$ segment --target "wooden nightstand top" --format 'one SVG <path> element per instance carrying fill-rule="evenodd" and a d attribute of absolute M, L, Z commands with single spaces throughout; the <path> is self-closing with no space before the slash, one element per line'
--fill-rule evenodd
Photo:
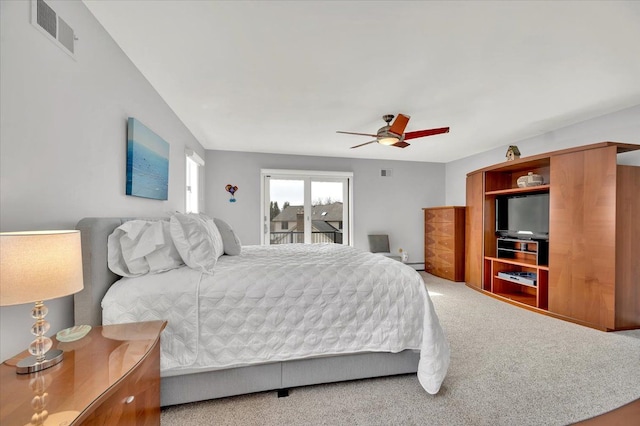
<path fill-rule="evenodd" d="M 55 425 L 67 420 L 70 424 L 86 414 L 108 397 L 114 387 L 135 369 L 159 341 L 160 334 L 166 325 L 164 321 L 146 322 L 93 327 L 89 334 L 74 342 L 59 342 L 53 337 L 53 347 L 64 351 L 64 359 L 60 364 L 37 373 L 21 375 L 16 374 L 15 363 L 29 355 L 26 351 L 0 364 L 0 424 L 15 425 L 29 424 L 35 412 L 32 401 L 38 394 L 37 383 L 44 384 L 46 396 L 44 409 L 49 413 L 49 421 L 56 420 Z"/>

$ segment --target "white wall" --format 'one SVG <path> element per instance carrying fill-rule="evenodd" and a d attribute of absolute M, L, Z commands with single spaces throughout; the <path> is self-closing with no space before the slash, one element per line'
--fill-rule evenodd
<path fill-rule="evenodd" d="M 81 2 L 47 1 L 50 5 L 78 34 L 76 61 L 72 59 L 30 24 L 30 1 L 0 1 L 0 230 L 5 231 L 73 228 L 79 219 L 86 216 L 158 216 L 170 211 L 184 210 L 185 164 L 184 154 L 185 146 L 191 148 L 204 158 L 206 152 Z M 135 117 L 167 141 L 171 146 L 168 202 L 125 196 L 126 156 L 126 121 L 129 116 Z M 5 359 L 26 348 L 32 337 L 29 330 L 33 321 L 30 316 L 30 305 L 0 307 L 0 359 Z M 47 318 L 52 326 L 50 335 L 73 324 L 72 297 L 67 297 L 46 302 L 50 310 Z"/>
<path fill-rule="evenodd" d="M 534 137 L 514 142 L 509 145 L 517 145 L 523 157 L 583 145 L 607 141 L 640 144 L 640 104 L 620 111 L 585 121 Z M 451 162 L 446 164 L 446 203 L 450 205 L 465 205 L 466 179 L 466 174 L 478 169 L 505 161 L 505 156 L 508 146 L 499 148 Z M 640 150 L 618 155 L 618 163 L 623 164 L 640 166 Z"/>
<path fill-rule="evenodd" d="M 251 153 L 208 150 L 206 158 L 206 213 L 226 220 L 236 229 L 243 244 L 260 244 L 260 169 L 278 169 L 354 172 L 354 246 L 368 250 L 367 234 L 386 233 L 390 236 L 391 251 L 396 252 L 401 247 L 410 254 L 409 262 L 424 262 L 423 237 L 423 208 L 444 205 L 444 164 L 433 163 L 355 159 Z M 229 195 L 225 190 L 226 183 L 238 186 L 235 203 L 229 203 Z M 392 177 L 380 178 L 380 169 L 393 169 Z"/>

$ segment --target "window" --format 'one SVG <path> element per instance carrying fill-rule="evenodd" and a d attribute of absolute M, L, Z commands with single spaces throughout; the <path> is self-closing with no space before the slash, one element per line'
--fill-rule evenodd
<path fill-rule="evenodd" d="M 199 203 L 200 193 L 200 167 L 204 166 L 204 160 L 196 153 L 189 149 L 186 149 L 186 189 L 185 198 L 186 202 L 185 211 L 188 213 L 199 213 L 200 209 Z"/>
<path fill-rule="evenodd" d="M 352 199 L 351 201 L 353 173 L 347 172 L 284 170 L 263 170 L 261 172 L 262 181 L 261 194 L 261 227 L 263 231 L 261 240 L 262 244 L 321 243 L 352 244 Z"/>

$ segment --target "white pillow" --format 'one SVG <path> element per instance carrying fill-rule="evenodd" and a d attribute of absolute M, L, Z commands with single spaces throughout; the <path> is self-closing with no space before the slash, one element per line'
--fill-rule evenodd
<path fill-rule="evenodd" d="M 214 247 L 214 253 L 217 259 L 224 254 L 224 245 L 222 237 L 220 232 L 214 221 L 210 218 L 203 214 L 200 214 L 200 217 L 204 220 L 208 231 L 213 241 Z"/>
<path fill-rule="evenodd" d="M 163 221 L 132 220 L 125 223 L 116 228 L 108 238 L 108 266 L 114 273 L 126 277 L 133 277 L 151 273 L 157 273 L 180 267 L 184 264 L 170 234 L 169 222 Z"/>
<path fill-rule="evenodd" d="M 214 218 L 214 222 L 218 229 L 220 233 L 223 243 L 224 253 L 228 255 L 241 255 L 241 244 L 240 240 L 228 223 L 218 218 Z"/>
<path fill-rule="evenodd" d="M 177 249 L 185 264 L 191 268 L 212 274 L 218 258 L 222 253 L 222 241 L 218 231 L 216 236 L 217 229 L 213 221 L 209 224 L 206 218 L 198 214 L 174 214 L 170 220 L 170 229 L 172 238 Z"/>

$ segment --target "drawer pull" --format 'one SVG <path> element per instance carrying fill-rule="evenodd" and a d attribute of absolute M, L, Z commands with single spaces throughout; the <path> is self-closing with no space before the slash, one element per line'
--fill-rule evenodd
<path fill-rule="evenodd" d="M 130 396 L 125 399 L 125 404 L 129 404 L 133 402 L 135 398 L 134 396 Z"/>

